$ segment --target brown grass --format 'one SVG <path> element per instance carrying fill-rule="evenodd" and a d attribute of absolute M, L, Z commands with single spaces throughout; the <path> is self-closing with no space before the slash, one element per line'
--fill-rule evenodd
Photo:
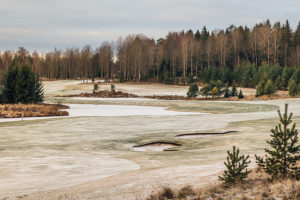
<path fill-rule="evenodd" d="M 68 109 L 69 107 L 64 105 L 56 104 L 27 104 L 29 105 L 21 104 L 3 104 L 5 105 L 0 105 L 0 118 L 21 118 L 23 114 L 23 117 L 36 117 L 57 116 L 67 116 L 70 114 L 66 111 L 62 111 L 61 109 Z"/>
<path fill-rule="evenodd" d="M 283 199 L 294 200 L 300 200 L 300 180 L 293 179 L 275 180 L 271 181 L 269 176 L 263 172 L 260 168 L 258 168 L 252 172 L 249 177 L 245 183 L 231 186 L 226 185 L 222 183 L 218 183 L 214 185 L 207 186 L 203 188 L 198 189 L 194 189 L 190 186 L 186 186 L 178 190 L 173 190 L 168 187 L 168 194 L 173 194 L 173 198 L 166 198 L 166 187 L 159 191 L 155 194 L 150 195 L 146 200 L 160 200 L 167 199 L 180 200 L 184 199 L 199 200 L 209 199 L 230 200 L 234 199 L 237 200 L 246 200 L 250 199 L 261 200 Z"/>

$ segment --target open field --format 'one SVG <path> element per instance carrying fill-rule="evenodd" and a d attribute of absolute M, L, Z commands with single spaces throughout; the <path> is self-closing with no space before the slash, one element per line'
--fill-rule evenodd
<path fill-rule="evenodd" d="M 0 199 L 64 199 L 144 199 L 154 190 L 163 186 L 169 186 L 175 189 L 190 183 L 196 187 L 202 187 L 215 182 L 218 176 L 224 169 L 223 162 L 226 156 L 226 151 L 234 145 L 238 146 L 244 154 L 250 154 L 253 161 L 255 154 L 262 154 L 271 129 L 277 122 L 277 108 L 283 108 L 284 103 L 289 103 L 290 109 L 295 115 L 295 122 L 300 123 L 300 103 L 299 99 L 242 102 L 182 101 L 170 101 L 147 99 L 109 99 L 57 98 L 56 95 L 74 94 L 89 91 L 93 85 L 78 85 L 79 81 L 56 81 L 45 83 L 46 102 L 54 103 L 58 101 L 66 103 L 70 106 L 69 112 L 71 116 L 59 118 L 46 118 L 22 121 L 1 121 L 0 126 Z M 132 88 L 132 93 L 152 93 L 157 92 L 163 95 L 170 90 L 175 93 L 186 92 L 186 89 L 179 86 L 139 85 L 137 89 L 135 85 L 125 85 Z M 133 151 L 133 147 L 153 142 L 168 142 L 181 145 L 170 148 L 174 151 Z M 178 134 L 205 132 L 224 132 L 227 131 L 238 131 L 222 135 L 211 135 L 193 138 L 176 138 Z"/>

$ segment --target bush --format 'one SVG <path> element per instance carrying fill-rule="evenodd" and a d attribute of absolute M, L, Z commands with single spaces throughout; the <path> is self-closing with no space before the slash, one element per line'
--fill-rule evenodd
<path fill-rule="evenodd" d="M 271 149 L 265 149 L 265 151 L 268 155 L 265 156 L 265 158 L 255 155 L 256 159 L 258 165 L 263 168 L 265 172 L 269 174 L 274 178 L 282 177 L 285 178 L 288 176 L 299 176 L 300 169 L 297 165 L 297 163 L 300 159 L 299 152 L 300 154 L 300 146 L 298 143 L 298 132 L 296 129 L 296 124 L 294 123 L 291 128 L 287 128 L 292 122 L 291 118 L 293 113 L 288 114 L 288 106 L 286 103 L 285 108 L 285 113 L 282 115 L 279 109 L 278 112 L 280 124 L 271 130 L 271 140 L 266 142 L 271 146 Z"/>
<path fill-rule="evenodd" d="M 249 171 L 246 169 L 251 161 L 246 161 L 249 159 L 249 155 L 248 155 L 245 157 L 244 155 L 240 156 L 239 153 L 239 149 L 234 146 L 233 145 L 233 149 L 232 153 L 229 151 L 227 151 L 228 156 L 227 157 L 227 162 L 224 162 L 225 166 L 226 166 L 227 170 L 225 170 L 222 176 L 219 176 L 219 180 L 223 181 L 226 183 L 233 183 L 244 182 L 251 170 Z"/>
<path fill-rule="evenodd" d="M 242 90 L 240 90 L 238 96 L 239 100 L 240 99 L 244 98 L 244 96 L 242 92 Z"/>
<path fill-rule="evenodd" d="M 198 95 L 199 97 L 199 89 L 196 83 L 195 84 L 191 84 L 187 93 L 187 96 L 193 98 L 197 97 Z"/>
<path fill-rule="evenodd" d="M 219 94 L 217 87 L 214 87 L 211 92 L 212 97 L 220 95 Z"/>

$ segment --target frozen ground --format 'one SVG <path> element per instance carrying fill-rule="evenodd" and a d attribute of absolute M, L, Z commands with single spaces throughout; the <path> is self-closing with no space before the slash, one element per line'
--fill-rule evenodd
<path fill-rule="evenodd" d="M 154 189 L 163 185 L 177 187 L 187 184 L 199 186 L 215 181 L 218 174 L 222 172 L 226 151 L 234 145 L 239 146 L 242 152 L 250 154 L 252 159 L 254 154 L 262 154 L 265 146 L 265 141 L 269 136 L 269 131 L 277 122 L 277 115 L 276 110 L 279 106 L 282 110 L 285 102 L 289 102 L 290 110 L 294 113 L 296 122 L 300 122 L 300 99 L 252 102 L 197 102 L 175 101 L 105 100 L 61 99 L 71 104 L 70 117 L 40 119 L 9 122 L 0 122 L 0 198 L 19 199 L 74 199 L 142 199 Z M 48 101 L 57 101 L 53 97 L 57 94 L 63 94 L 77 92 L 79 81 L 47 82 L 45 88 Z M 136 152 L 132 150 L 133 146 L 156 141 L 176 142 L 182 145 L 169 152 Z M 206 131 L 230 131 L 234 130 L 238 132 L 220 136 L 195 138 L 174 138 L 179 134 Z M 191 111 L 189 113 L 174 111 L 179 109 Z M 66 90 L 66 87 L 74 88 L 77 90 Z M 202 111 L 209 112 L 204 115 Z M 196 114 L 191 112 L 202 112 Z"/>

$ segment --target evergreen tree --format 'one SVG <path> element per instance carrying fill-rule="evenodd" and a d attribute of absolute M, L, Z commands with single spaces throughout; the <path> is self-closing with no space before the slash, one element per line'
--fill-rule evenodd
<path fill-rule="evenodd" d="M 266 94 L 270 95 L 275 93 L 276 91 L 275 85 L 274 84 L 272 80 L 268 80 L 265 85 L 264 88 L 264 94 Z"/>
<path fill-rule="evenodd" d="M 207 99 L 208 94 L 209 95 L 211 90 L 209 85 L 207 84 L 206 84 L 202 86 L 200 90 L 200 94 L 203 96 L 207 97 L 205 98 Z"/>
<path fill-rule="evenodd" d="M 256 87 L 256 96 L 259 96 L 264 95 L 265 81 L 263 81 L 259 82 L 259 83 Z"/>
<path fill-rule="evenodd" d="M 231 96 L 237 96 L 237 87 L 235 81 L 232 86 L 231 92 Z"/>
<path fill-rule="evenodd" d="M 289 94 L 290 96 L 294 96 L 298 95 L 299 91 L 298 85 L 296 83 L 292 78 L 289 82 L 288 91 L 289 89 Z"/>
<path fill-rule="evenodd" d="M 191 84 L 187 93 L 187 97 L 194 98 L 198 96 L 199 96 L 199 89 L 197 84 L 195 83 L 196 84 Z"/>
<path fill-rule="evenodd" d="M 3 97 L 3 103 L 8 104 L 22 103 L 26 104 L 31 103 L 36 103 L 43 102 L 44 99 L 43 86 L 38 76 L 34 74 L 29 66 L 16 67 L 15 65 L 12 65 L 9 69 L 4 78 L 3 85 L 2 95 Z"/>
<path fill-rule="evenodd" d="M 225 85 L 224 94 L 224 98 L 229 98 L 230 94 L 230 90 L 229 89 L 228 84 Z"/>
<path fill-rule="evenodd" d="M 16 67 L 12 65 L 11 65 L 8 70 L 4 77 L 3 83 L 2 96 L 4 105 L 5 104 L 12 104 L 17 103 L 17 102 L 16 83 L 18 71 Z"/>
<path fill-rule="evenodd" d="M 34 92 L 34 96 L 33 103 L 39 103 L 44 101 L 44 94 L 43 85 L 38 75 L 35 75 Z"/>
<path fill-rule="evenodd" d="M 240 90 L 238 96 L 239 100 L 240 99 L 244 98 L 244 96 L 241 89 Z"/>
<path fill-rule="evenodd" d="M 21 102 L 26 104 L 34 102 L 35 95 L 34 92 L 34 85 L 35 87 L 34 80 L 34 76 L 31 71 L 31 69 L 27 66 L 22 66 L 18 71 L 16 83 L 16 96 L 17 96 L 16 100 L 17 102 Z"/>
<path fill-rule="evenodd" d="M 94 84 L 93 93 L 95 93 L 99 88 L 97 83 L 96 83 Z"/>
<path fill-rule="evenodd" d="M 264 171 L 272 176 L 272 178 L 276 178 L 281 177 L 285 178 L 289 176 L 298 176 L 300 168 L 296 166 L 297 163 L 300 159 L 299 152 L 300 154 L 300 146 L 298 143 L 298 132 L 296 129 L 296 124 L 294 123 L 290 129 L 289 126 L 292 122 L 291 117 L 292 119 L 292 113 L 288 114 L 288 104 L 285 104 L 285 113 L 282 115 L 279 109 L 278 112 L 280 124 L 270 131 L 272 132 L 271 137 L 272 139 L 266 142 L 271 146 L 271 149 L 265 149 L 265 152 L 269 155 L 265 155 L 265 159 L 262 157 L 256 155 L 257 164 L 264 169 Z"/>
<path fill-rule="evenodd" d="M 225 170 L 222 176 L 219 176 L 219 180 L 223 181 L 226 183 L 232 184 L 240 182 L 244 182 L 251 170 L 249 171 L 246 169 L 251 161 L 248 161 L 249 157 L 249 155 L 246 156 L 242 155 L 240 157 L 239 153 L 239 149 L 234 146 L 233 145 L 233 149 L 232 153 L 229 151 L 227 151 L 228 156 L 227 157 L 227 162 L 224 162 L 225 166 L 226 166 L 227 170 Z"/>

